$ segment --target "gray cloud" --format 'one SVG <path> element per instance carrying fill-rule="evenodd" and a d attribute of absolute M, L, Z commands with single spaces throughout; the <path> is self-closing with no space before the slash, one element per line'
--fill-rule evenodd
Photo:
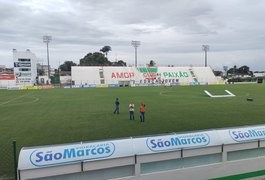
<path fill-rule="evenodd" d="M 109 54 L 110 60 L 121 59 L 125 60 L 128 64 L 132 64 L 134 59 L 134 51 L 130 44 L 131 40 L 140 40 L 142 44 L 139 49 L 139 61 L 143 64 L 153 59 L 159 64 L 202 64 L 203 54 L 201 50 L 201 44 L 210 44 L 209 64 L 215 67 L 222 67 L 225 63 L 229 65 L 245 63 L 254 69 L 265 70 L 265 65 L 262 61 L 265 57 L 264 51 L 265 27 L 263 20 L 265 16 L 265 1 L 259 0 L 225 0 L 221 1 L 213 0 L 186 0 L 182 1 L 170 0 L 163 1 L 159 0 L 148 0 L 144 1 L 138 0 L 114 0 L 110 1 L 102 0 L 71 0 L 59 1 L 50 0 L 40 1 L 20 0 L 10 1 L 0 0 L 0 40 L 0 64 L 12 65 L 12 49 L 15 48 L 22 51 L 29 48 L 45 63 L 46 55 L 45 46 L 42 41 L 42 36 L 46 34 L 54 36 L 50 45 L 51 57 L 51 64 L 56 67 L 65 60 L 72 60 L 76 62 L 89 52 L 97 51 L 105 45 L 110 45 L 113 51 Z"/>

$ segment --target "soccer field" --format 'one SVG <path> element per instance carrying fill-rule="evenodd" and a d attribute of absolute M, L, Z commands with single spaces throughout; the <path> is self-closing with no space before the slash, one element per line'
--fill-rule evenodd
<path fill-rule="evenodd" d="M 260 124 L 264 124 L 265 120 L 265 84 L 249 84 L 247 85 L 228 85 L 194 86 L 162 87 L 108 88 L 86 89 L 62 89 L 14 91 L 0 90 L 0 130 L 1 134 L 0 139 L 0 144 L 5 144 L 16 140 L 19 146 L 31 146 L 55 144 L 115 138 L 119 138 L 133 136 L 158 134 L 162 133 L 188 131 L 236 126 Z M 210 98 L 203 91 L 207 90 L 213 94 L 225 94 L 224 90 L 228 90 L 235 94 L 237 97 L 221 98 Z M 139 115 L 139 107 L 141 102 L 146 103 L 146 122 L 140 124 Z M 128 106 L 130 102 L 134 102 L 136 106 L 135 111 L 135 121 L 129 121 L 129 115 Z M 120 101 L 120 115 L 113 115 L 114 105 L 114 101 L 117 96 Z M 247 101 L 246 98 L 253 98 L 255 101 Z"/>

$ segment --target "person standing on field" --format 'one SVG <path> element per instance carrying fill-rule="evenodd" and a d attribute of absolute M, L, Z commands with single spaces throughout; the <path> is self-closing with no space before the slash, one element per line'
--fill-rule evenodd
<path fill-rule="evenodd" d="M 130 103 L 129 106 L 130 120 L 134 120 L 134 103 Z"/>
<path fill-rule="evenodd" d="M 118 98 L 116 98 L 115 103 L 115 109 L 113 113 L 116 114 L 116 113 L 119 114 L 119 106 L 120 104 Z"/>
<path fill-rule="evenodd" d="M 144 122 L 145 120 L 145 104 L 142 102 L 140 106 L 140 122 Z"/>

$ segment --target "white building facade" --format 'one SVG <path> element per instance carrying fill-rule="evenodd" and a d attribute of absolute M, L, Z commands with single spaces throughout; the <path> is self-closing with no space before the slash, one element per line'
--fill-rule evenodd
<path fill-rule="evenodd" d="M 23 85 L 23 86 L 32 85 L 36 84 L 37 70 L 37 59 L 35 54 L 33 53 L 28 49 L 24 52 L 18 51 L 15 49 L 14 48 L 13 53 L 14 69 L 14 73 L 16 85 L 20 86 Z"/>

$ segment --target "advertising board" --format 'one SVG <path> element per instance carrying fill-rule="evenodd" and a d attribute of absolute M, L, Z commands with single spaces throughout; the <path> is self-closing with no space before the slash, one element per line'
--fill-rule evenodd
<path fill-rule="evenodd" d="M 176 151 L 184 149 L 191 149 L 215 146 L 226 144 L 231 144 L 255 141 L 265 139 L 265 125 L 261 126 L 252 126 L 241 128 L 235 128 L 205 131 L 182 133 L 178 134 L 174 133 L 162 135 L 136 138 L 130 138 L 115 140 L 82 143 L 65 145 L 60 145 L 28 148 L 24 148 L 20 151 L 18 169 L 30 169 L 60 165 L 79 162 L 92 161 L 115 158 L 127 157 L 137 155 L 141 155 L 159 153 L 163 152 Z"/>

